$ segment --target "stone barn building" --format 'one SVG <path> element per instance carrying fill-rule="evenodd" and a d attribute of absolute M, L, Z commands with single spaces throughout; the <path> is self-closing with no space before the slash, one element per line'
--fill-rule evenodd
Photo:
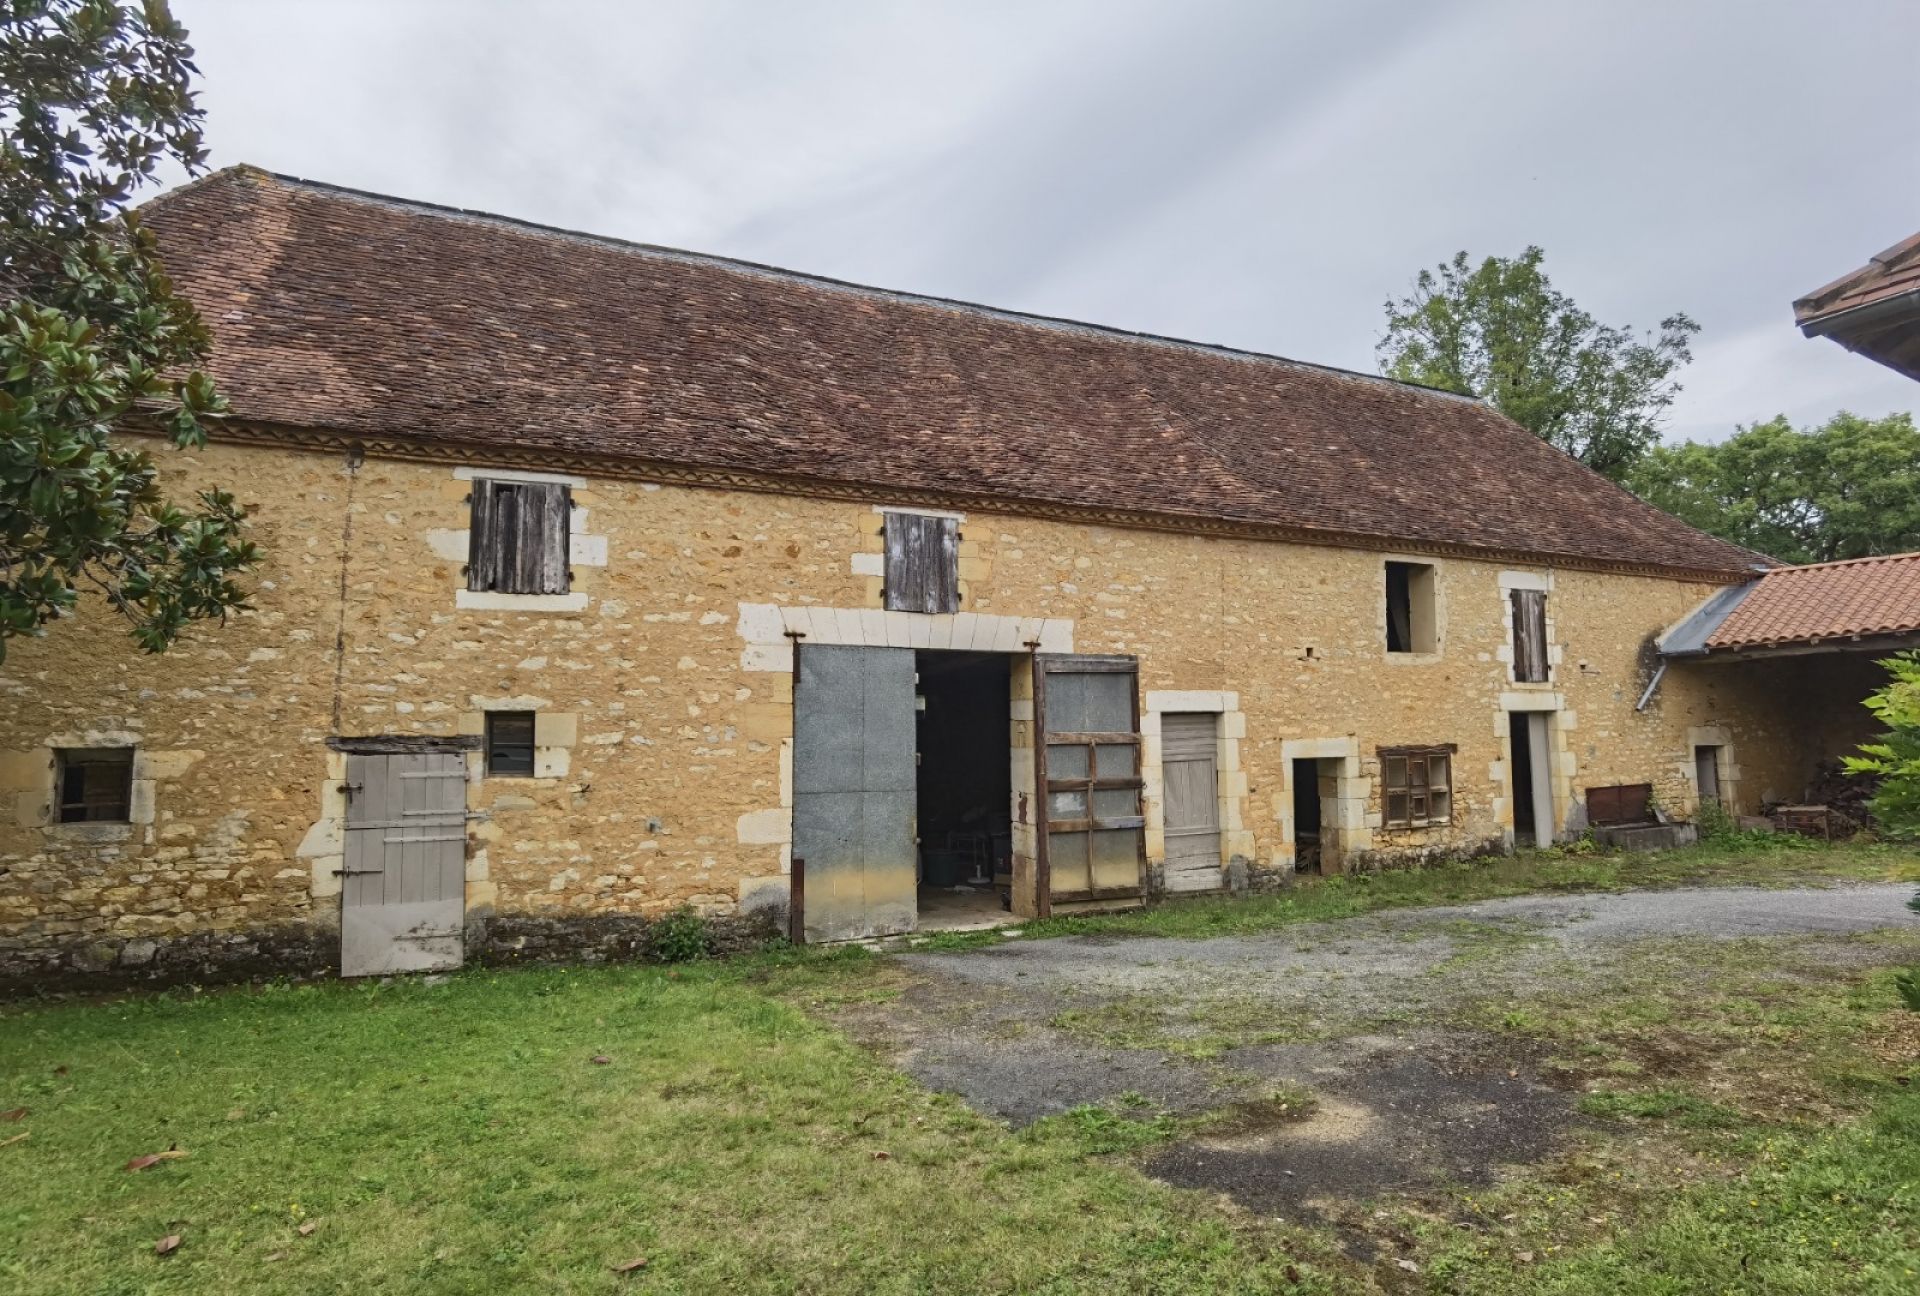
<path fill-rule="evenodd" d="M 1690 816 L 1711 768 L 1711 795 L 1741 812 L 1796 791 L 1795 718 L 1763 679 L 1661 655 L 1657 637 L 1764 561 L 1656 511 L 1472 399 L 1290 360 L 892 292 L 350 191 L 236 167 L 167 194 L 144 209 L 176 279 L 215 331 L 213 370 L 235 411 L 204 451 L 154 450 L 172 492 L 219 484 L 241 496 L 266 555 L 249 612 L 143 657 L 101 606 L 10 646 L 0 729 L 0 977 L 29 986 L 87 977 L 205 978 L 266 969 L 371 973 L 490 959 L 618 956 L 675 906 L 825 941 L 972 921 L 1007 904 L 1019 916 L 1272 884 L 1295 871 L 1370 868 L 1549 842 L 1606 816 Z"/>

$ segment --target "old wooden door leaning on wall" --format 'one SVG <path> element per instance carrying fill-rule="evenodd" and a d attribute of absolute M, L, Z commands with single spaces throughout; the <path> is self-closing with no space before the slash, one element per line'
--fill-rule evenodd
<path fill-rule="evenodd" d="M 807 942 L 859 939 L 911 930 L 916 920 L 917 863 L 914 836 L 917 778 L 915 750 L 915 656 L 912 649 L 801 644 L 797 650 L 798 671 L 794 689 L 793 814 L 792 852 L 803 865 L 803 927 Z"/>
<path fill-rule="evenodd" d="M 1161 716 L 1161 762 L 1163 789 L 1165 855 L 1164 884 L 1168 892 L 1215 890 L 1223 885 L 1217 763 L 1219 716 L 1212 713 L 1169 713 Z"/>
<path fill-rule="evenodd" d="M 1043 782 L 1044 884 L 1039 900 L 1043 915 L 1056 903 L 1137 899 L 1144 894 L 1144 832 L 1136 659 L 1130 657 L 1038 654 L 1035 660 L 1036 699 L 1041 722 L 1039 777 Z"/>
<path fill-rule="evenodd" d="M 462 962 L 466 841 L 465 756 L 456 750 L 403 754 L 349 753 L 341 921 L 341 974 L 348 977 L 455 968 Z"/>

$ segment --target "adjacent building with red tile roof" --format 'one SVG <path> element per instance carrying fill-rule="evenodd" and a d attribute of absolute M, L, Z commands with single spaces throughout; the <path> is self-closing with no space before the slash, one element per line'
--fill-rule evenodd
<path fill-rule="evenodd" d="M 1807 337 L 1826 337 L 1909 377 L 1920 380 L 1920 232 L 1872 257 L 1866 265 L 1793 302 L 1795 321 Z"/>

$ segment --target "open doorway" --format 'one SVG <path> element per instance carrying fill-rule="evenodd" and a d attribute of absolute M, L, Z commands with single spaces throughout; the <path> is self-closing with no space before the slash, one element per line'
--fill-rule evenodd
<path fill-rule="evenodd" d="M 1725 809 L 1720 780 L 1721 756 L 1722 748 L 1717 745 L 1699 745 L 1694 748 L 1696 780 L 1699 805 L 1703 808 L 1710 805 Z"/>
<path fill-rule="evenodd" d="M 1509 715 L 1510 766 L 1508 784 L 1513 807 L 1513 829 L 1515 843 L 1545 847 L 1552 844 L 1554 832 L 1548 764 L 1550 716 L 1545 712 L 1514 712 Z"/>
<path fill-rule="evenodd" d="M 938 651 L 917 652 L 917 834 L 919 843 L 918 930 L 950 930 L 989 925 L 1004 920 L 1003 899 L 995 881 L 1011 869 L 1010 658 L 1003 654 Z"/>
<path fill-rule="evenodd" d="M 1333 778 L 1332 772 L 1322 768 L 1335 762 L 1314 759 L 1295 759 L 1291 765 L 1295 872 L 1318 873 L 1325 871 L 1327 841 L 1324 836 L 1324 800 L 1332 791 L 1322 785 Z"/>

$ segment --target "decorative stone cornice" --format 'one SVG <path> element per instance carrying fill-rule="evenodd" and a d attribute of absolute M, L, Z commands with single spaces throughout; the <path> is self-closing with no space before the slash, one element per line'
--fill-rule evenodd
<path fill-rule="evenodd" d="M 279 448 L 306 453 L 353 454 L 405 461 L 572 473 L 589 477 L 861 503 L 903 505 L 1167 533 L 1539 565 L 1697 583 L 1726 584 L 1749 578 L 1750 573 L 1677 568 L 1561 554 L 1481 547 L 1351 532 L 960 491 L 927 491 L 870 483 L 570 451 L 548 446 L 506 446 L 490 442 L 363 435 L 341 430 L 234 420 L 213 425 L 209 434 L 214 441 Z M 135 434 L 161 435 L 155 428 L 133 424 L 126 429 Z"/>

